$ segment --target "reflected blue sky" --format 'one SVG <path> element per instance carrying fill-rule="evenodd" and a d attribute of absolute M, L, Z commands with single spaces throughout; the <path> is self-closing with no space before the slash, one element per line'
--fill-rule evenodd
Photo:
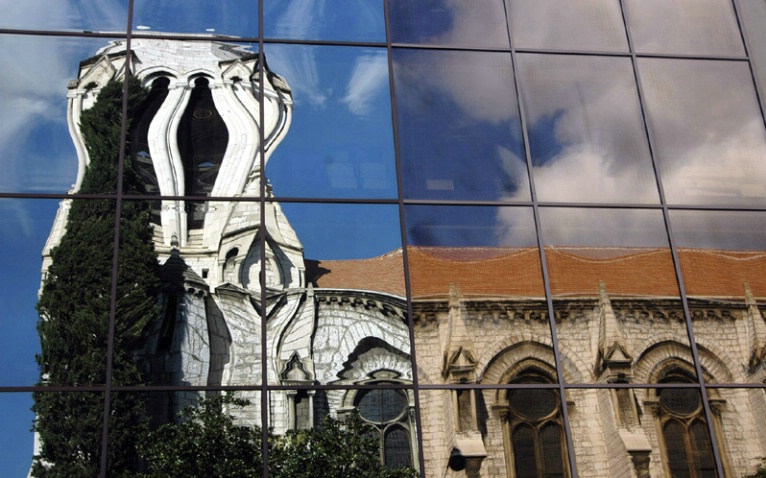
<path fill-rule="evenodd" d="M 136 0 L 134 4 L 134 17 L 133 29 L 141 31 L 146 29 L 161 32 L 204 33 L 214 33 L 222 35 L 230 35 L 242 37 L 253 37 L 258 35 L 258 3 L 251 0 L 228 0 L 220 2 L 215 2 L 207 0 Z"/>
<path fill-rule="evenodd" d="M 264 0 L 264 36 L 269 37 L 287 39 L 321 40 L 368 42 L 385 42 L 385 31 L 383 5 L 383 0 Z"/>
<path fill-rule="evenodd" d="M 396 198 L 395 162 L 391 121 L 390 93 L 385 49 L 267 44 L 265 50 L 269 67 L 287 80 L 293 91 L 294 106 L 292 123 L 286 137 L 273 153 L 267 167 L 266 173 L 274 188 L 275 195 L 298 197 Z"/>

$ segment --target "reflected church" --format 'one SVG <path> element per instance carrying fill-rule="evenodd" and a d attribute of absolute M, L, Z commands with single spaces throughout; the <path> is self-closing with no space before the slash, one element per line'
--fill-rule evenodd
<path fill-rule="evenodd" d="M 92 106 L 105 83 L 131 70 L 151 92 L 130 127 L 131 154 L 154 201 L 152 211 L 155 247 L 161 259 L 162 310 L 138 358 L 152 385 L 225 387 L 270 385 L 267 424 L 277 432 L 313 427 L 327 414 L 341 417 L 356 408 L 380 438 L 382 462 L 392 466 L 419 466 L 418 453 L 423 453 L 424 476 L 543 478 L 571 476 L 567 455 L 575 453 L 579 477 L 716 477 L 713 449 L 716 445 L 728 476 L 750 473 L 766 450 L 766 400 L 762 389 L 709 389 L 714 423 L 709 427 L 698 389 L 668 386 L 698 381 L 669 247 L 545 247 L 542 256 L 536 247 L 410 247 L 372 258 L 346 261 L 304 257 L 301 240 L 263 177 L 263 168 L 290 128 L 294 102 L 288 81 L 258 62 L 258 55 L 240 46 L 209 41 L 175 41 L 144 38 L 132 40 L 131 64 L 126 63 L 125 42 L 115 41 L 81 64 L 79 78 L 70 85 L 67 113 L 79 160 L 78 186 L 89 159 L 78 128 L 80 112 Z M 688 248 L 680 250 L 700 364 L 707 383 L 763 383 L 766 352 L 766 322 L 756 298 L 766 298 L 766 261 L 761 253 Z M 199 391 L 165 393 L 150 404 L 155 421 L 166 421 L 201 398 Z M 261 425 L 260 390 L 241 390 L 236 395 L 252 400 L 251 406 L 235 413 L 241 425 Z M 45 249 L 45 261 L 63 233 L 68 210 L 64 201 Z M 559 373 L 565 384 L 640 384 L 634 388 L 570 388 L 560 397 Z M 550 273 L 555 317 L 548 317 L 541 255 Z M 410 280 L 410 304 L 403 281 L 405 259 Z M 569 449 L 564 432 L 567 419 L 573 433 Z M 421 385 L 417 402 L 412 383 Z M 378 384 L 381 388 L 342 388 Z"/>

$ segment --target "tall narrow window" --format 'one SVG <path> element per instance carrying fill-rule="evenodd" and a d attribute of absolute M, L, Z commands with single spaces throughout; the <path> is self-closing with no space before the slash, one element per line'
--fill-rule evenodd
<path fill-rule="evenodd" d="M 185 194 L 195 196 L 209 196 L 212 191 L 224 157 L 229 137 L 225 123 L 215 106 L 208 79 L 197 78 L 187 106 L 180 123 L 178 131 L 178 142 L 184 166 L 185 184 Z M 206 209 L 204 201 L 188 201 L 187 206 L 187 220 L 189 229 L 198 229 L 203 227 Z"/>
<path fill-rule="evenodd" d="M 658 413 L 664 444 L 665 460 L 670 476 L 681 478 L 716 478 L 717 474 L 712 451 L 712 447 L 699 390 L 691 388 L 664 388 L 656 390 L 659 402 Z M 670 372 L 660 383 L 689 383 L 693 382 L 682 372 Z"/>
<path fill-rule="evenodd" d="M 508 403 L 507 423 L 510 442 L 511 461 L 512 465 L 509 475 L 515 478 L 564 478 L 568 476 L 568 469 L 565 458 L 565 444 L 561 414 L 561 403 L 559 393 L 552 389 L 536 389 L 524 388 L 510 390 L 507 395 Z M 537 384 L 552 383 L 548 378 L 536 373 L 524 372 L 510 383 L 525 384 Z"/>

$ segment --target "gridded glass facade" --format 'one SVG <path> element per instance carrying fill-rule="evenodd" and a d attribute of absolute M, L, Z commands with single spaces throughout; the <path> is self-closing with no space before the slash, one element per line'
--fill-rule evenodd
<path fill-rule="evenodd" d="M 149 467 L 120 433 L 139 421 L 154 429 L 203 399 L 228 394 L 250 402 L 231 412 L 237 424 L 282 435 L 321 426 L 327 416 L 344 419 L 358 413 L 387 467 L 410 466 L 423 477 L 733 477 L 754 474 L 766 453 L 766 25 L 764 0 L 347 0 L 237 0 L 233 2 L 110 0 L 9 3 L 0 21 L 0 105 L 8 113 L 0 125 L 1 290 L 0 407 L 4 413 L 0 459 L 9 476 L 26 476 L 36 455 L 54 447 L 54 425 L 77 419 L 84 438 L 75 455 L 95 465 L 84 473 L 105 477 L 120 465 L 141 473 Z M 268 476 L 269 446 L 263 446 L 263 477 Z M 38 469 L 58 466 L 50 460 L 36 460 Z"/>

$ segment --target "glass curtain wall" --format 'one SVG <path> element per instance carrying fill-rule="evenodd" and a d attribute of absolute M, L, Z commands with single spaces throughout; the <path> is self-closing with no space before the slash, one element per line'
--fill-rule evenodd
<path fill-rule="evenodd" d="M 748 0 L 479 0 L 239 0 L 232 2 L 111 0 L 9 3 L 0 22 L 0 103 L 8 114 L 0 126 L 3 173 L 0 178 L 0 301 L 5 305 L 0 330 L 0 406 L 5 417 L 0 458 L 9 476 L 157 476 L 203 470 L 204 476 L 230 476 L 247 469 L 248 476 L 343 476 L 345 466 L 376 476 L 386 466 L 405 476 L 530 477 L 717 477 L 754 475 L 766 453 L 766 241 L 765 26 L 766 8 Z M 328 440 L 340 446 L 301 462 L 306 441 Z"/>

